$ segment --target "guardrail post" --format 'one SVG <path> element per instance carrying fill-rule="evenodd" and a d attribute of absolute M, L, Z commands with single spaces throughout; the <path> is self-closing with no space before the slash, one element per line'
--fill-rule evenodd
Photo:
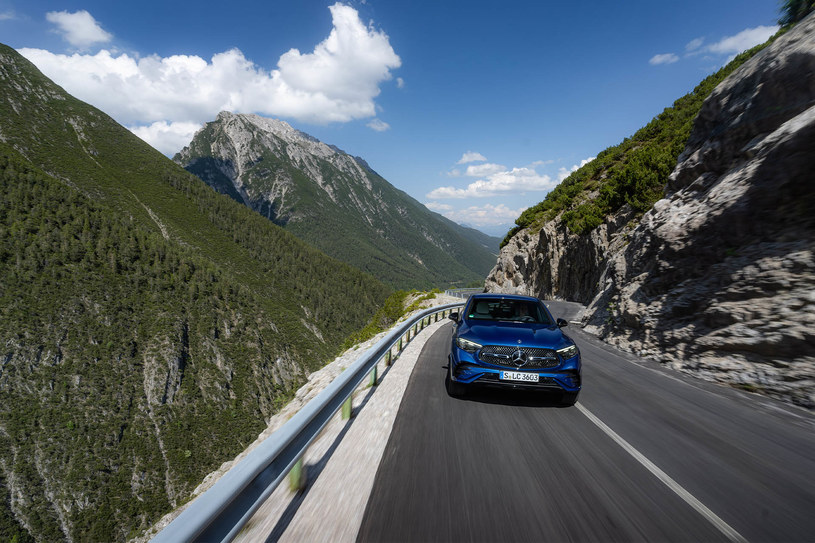
<path fill-rule="evenodd" d="M 386 354 L 385 357 L 385 364 L 386 366 L 390 366 L 392 363 L 392 353 L 390 349 L 389 349 Z"/>
<path fill-rule="evenodd" d="M 402 338 L 401 336 L 398 343 L 398 347 L 397 354 L 401 352 L 402 350 Z"/>
<path fill-rule="evenodd" d="M 307 481 L 307 469 L 303 464 L 302 456 L 293 466 L 288 475 L 289 487 L 292 492 L 296 492 L 305 488 Z"/>
<path fill-rule="evenodd" d="M 374 365 L 372 370 L 370 374 L 370 386 L 373 387 L 377 386 L 377 380 L 378 376 L 377 365 Z"/>
<path fill-rule="evenodd" d="M 348 420 L 352 417 L 352 412 L 353 392 L 346 400 L 342 405 L 342 416 L 341 414 L 343 420 Z"/>

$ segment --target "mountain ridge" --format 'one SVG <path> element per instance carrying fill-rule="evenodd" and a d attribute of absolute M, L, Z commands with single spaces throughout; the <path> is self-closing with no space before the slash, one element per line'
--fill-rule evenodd
<path fill-rule="evenodd" d="M 123 541 L 136 535 L 187 497 L 204 476 L 256 438 L 268 419 L 304 380 L 305 375 L 333 357 L 345 339 L 365 326 L 392 290 L 370 276 L 315 249 L 230 198 L 220 195 L 98 110 L 70 96 L 10 47 L 0 46 L 0 402 L 0 539 L 26 541 L 88 540 Z"/>
<path fill-rule="evenodd" d="M 480 238 L 467 229 L 433 212 L 379 176 L 364 159 L 353 157 L 298 130 L 283 121 L 253 115 L 220 112 L 215 121 L 206 124 L 174 160 L 217 190 L 241 202 L 329 254 L 365 271 L 398 288 L 421 288 L 470 283 L 482 280 L 491 265 L 497 248 L 484 248 L 498 240 L 485 235 Z"/>

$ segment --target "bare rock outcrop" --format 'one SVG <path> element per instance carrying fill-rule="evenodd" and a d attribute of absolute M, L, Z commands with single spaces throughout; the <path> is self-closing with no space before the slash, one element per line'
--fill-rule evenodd
<path fill-rule="evenodd" d="M 605 273 L 603 288 L 591 303 L 586 317 L 590 328 L 612 343 L 669 361 L 675 368 L 692 371 L 701 376 L 792 400 L 807 407 L 815 405 L 815 163 L 815 20 L 812 16 L 747 63 L 715 89 L 704 104 L 687 145 L 669 181 L 669 195 L 644 216 L 624 251 L 614 254 Z"/>
<path fill-rule="evenodd" d="M 548 233 L 553 223 L 545 225 L 534 243 L 520 247 L 520 236 L 489 276 L 488 289 L 520 292 L 585 301 L 591 279 L 596 281 L 584 322 L 588 330 L 627 350 L 659 359 L 675 368 L 706 378 L 774 396 L 808 407 L 815 406 L 815 108 L 815 16 L 810 16 L 734 72 L 709 95 L 696 119 L 687 145 L 670 177 L 667 192 L 630 232 L 620 228 L 617 217 L 580 240 L 561 227 L 554 242 Z M 575 258 L 586 244 L 597 248 L 595 259 Z M 563 278 L 566 274 L 587 279 L 579 289 Z M 526 265 L 507 272 L 508 258 Z M 546 267 L 556 267 L 559 274 L 547 274 Z"/>
<path fill-rule="evenodd" d="M 627 205 L 596 229 L 584 236 L 572 234 L 559 218 L 545 224 L 537 231 L 525 229 L 518 233 L 502 248 L 495 266 L 486 279 L 485 285 L 486 291 L 537 296 L 543 299 L 564 299 L 588 303 L 596 295 L 599 282 L 610 255 L 622 248 L 628 232 L 633 229 L 632 221 L 636 214 Z"/>

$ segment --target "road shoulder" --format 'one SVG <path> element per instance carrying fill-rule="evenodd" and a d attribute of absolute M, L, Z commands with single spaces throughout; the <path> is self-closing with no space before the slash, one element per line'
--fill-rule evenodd
<path fill-rule="evenodd" d="M 377 387 L 359 392 L 355 395 L 354 408 L 355 416 L 349 421 L 343 421 L 337 414 L 304 457 L 310 481 L 306 489 L 293 494 L 285 484 L 280 485 L 253 517 L 235 541 L 291 541 L 334 542 L 355 541 L 381 458 L 387 444 L 408 381 L 426 340 L 447 321 L 441 320 L 425 328 L 403 351 L 397 360 L 382 374 Z"/>

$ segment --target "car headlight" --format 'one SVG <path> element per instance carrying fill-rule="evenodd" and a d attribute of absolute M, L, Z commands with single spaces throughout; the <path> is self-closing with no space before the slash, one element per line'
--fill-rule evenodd
<path fill-rule="evenodd" d="M 578 349 L 574 344 L 567 347 L 557 350 L 557 353 L 561 356 L 563 360 L 567 360 L 572 358 L 578 354 Z"/>
<path fill-rule="evenodd" d="M 459 348 L 467 352 L 471 352 L 471 353 L 476 351 L 482 347 L 482 345 L 469 340 L 463 338 L 457 337 L 456 339 L 456 343 Z"/>

